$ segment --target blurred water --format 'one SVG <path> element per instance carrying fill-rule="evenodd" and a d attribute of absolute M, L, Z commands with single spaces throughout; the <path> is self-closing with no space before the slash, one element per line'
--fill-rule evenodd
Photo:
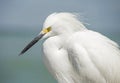
<path fill-rule="evenodd" d="M 36 35 L 17 34 L 19 33 L 11 34 L 6 33 L 8 34 L 3 33 L 5 34 L 0 34 L 0 83 L 57 83 L 54 79 L 46 69 L 46 68 L 43 63 L 41 58 L 42 58 L 41 54 L 42 56 L 41 48 L 42 42 L 37 43 L 35 46 L 34 46 L 22 56 L 18 56 L 18 55 L 23 48 L 28 42 L 32 40 L 32 38 Z M 120 43 L 120 38 L 119 36 L 115 37 L 113 35 L 111 39 L 112 39 Z"/>
<path fill-rule="evenodd" d="M 41 42 L 40 42 L 37 44 L 26 53 L 22 56 L 18 56 L 18 55 L 23 48 L 33 37 L 34 36 L 21 36 L 17 34 L 12 35 L 8 34 L 10 35 L 0 35 L 0 83 L 56 83 L 56 82 L 49 73 L 46 69 L 43 63 L 41 58 L 42 58 L 41 46 Z"/>

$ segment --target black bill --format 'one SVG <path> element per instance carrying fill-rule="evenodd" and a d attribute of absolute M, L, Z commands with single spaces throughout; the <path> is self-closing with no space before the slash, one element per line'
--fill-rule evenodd
<path fill-rule="evenodd" d="M 32 40 L 21 52 L 19 55 L 22 55 L 23 54 L 36 43 L 44 36 L 44 34 L 40 34 Z"/>

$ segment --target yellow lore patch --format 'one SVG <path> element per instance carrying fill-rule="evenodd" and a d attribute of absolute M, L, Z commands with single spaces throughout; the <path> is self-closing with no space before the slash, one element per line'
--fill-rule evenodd
<path fill-rule="evenodd" d="M 47 33 L 51 31 L 51 27 L 49 27 L 42 30 L 44 31 L 42 32 Z"/>

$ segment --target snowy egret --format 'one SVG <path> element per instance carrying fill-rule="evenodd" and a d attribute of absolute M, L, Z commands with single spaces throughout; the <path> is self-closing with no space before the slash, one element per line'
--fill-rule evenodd
<path fill-rule="evenodd" d="M 44 41 L 43 46 L 44 56 L 43 56 L 45 64 L 46 65 L 48 69 L 58 82 L 59 83 L 120 83 L 120 54 L 119 45 L 113 41 L 101 34 L 97 32 L 90 30 L 87 29 L 77 18 L 77 16 L 71 13 L 62 12 L 60 13 L 54 13 L 50 15 L 47 17 L 43 26 L 44 27 L 43 29 L 38 36 L 31 41 L 22 51 L 20 54 L 20 55 L 24 53 L 31 47 L 40 39 L 43 38 L 43 39 L 46 38 L 45 43 Z"/>

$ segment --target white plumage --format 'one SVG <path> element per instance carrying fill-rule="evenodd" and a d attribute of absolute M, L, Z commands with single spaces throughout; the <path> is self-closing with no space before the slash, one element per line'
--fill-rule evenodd
<path fill-rule="evenodd" d="M 47 17 L 43 26 L 44 26 L 43 31 L 39 34 L 44 34 L 43 38 L 47 38 L 46 39 L 43 45 L 44 56 L 43 54 L 44 61 L 48 69 L 55 78 L 59 83 L 120 83 L 120 53 L 119 46 L 113 41 L 97 32 L 90 30 L 89 30 L 77 19 L 76 15 L 69 13 L 54 13 Z M 44 31 L 50 27 L 51 29 L 47 31 Z"/>

